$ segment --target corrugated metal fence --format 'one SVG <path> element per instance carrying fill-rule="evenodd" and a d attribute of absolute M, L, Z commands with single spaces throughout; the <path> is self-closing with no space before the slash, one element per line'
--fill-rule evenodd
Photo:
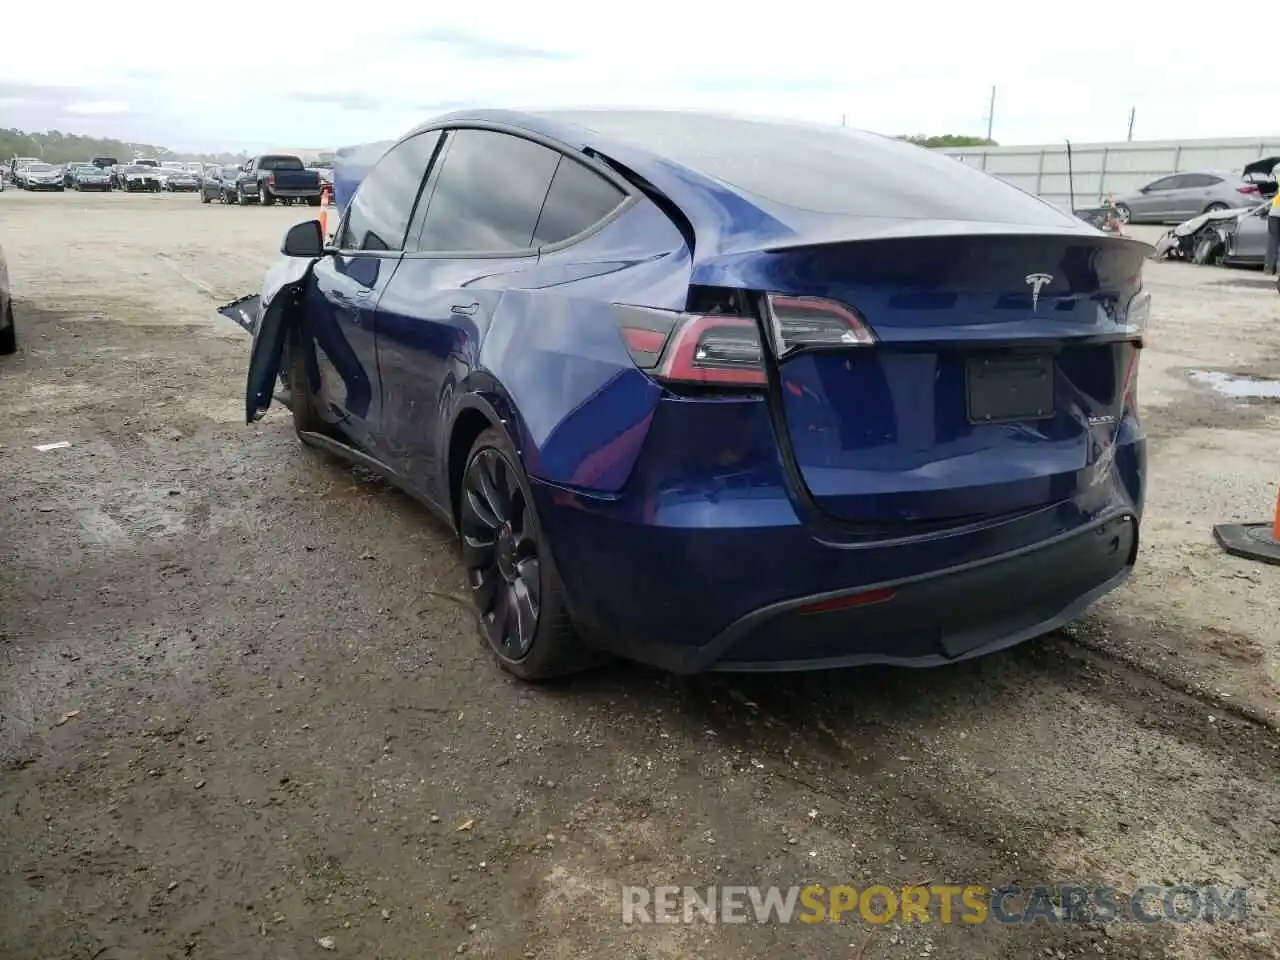
<path fill-rule="evenodd" d="M 1071 144 L 1071 155 L 1076 208 L 1092 206 L 1108 193 L 1118 195 L 1138 188 L 1162 176 L 1190 170 L 1240 171 L 1250 161 L 1269 156 L 1280 156 L 1280 137 L 1205 140 L 1151 141 Z M 1067 209 L 1071 193 L 1068 175 L 1066 142 L 1056 145 L 973 148 L 945 148 L 941 152 L 987 172 Z"/>

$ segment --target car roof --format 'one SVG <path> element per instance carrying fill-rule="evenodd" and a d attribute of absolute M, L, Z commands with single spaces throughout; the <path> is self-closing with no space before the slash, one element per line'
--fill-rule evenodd
<path fill-rule="evenodd" d="M 605 158 L 642 178 L 686 215 L 696 235 L 695 262 L 736 252 L 861 239 L 932 235 L 1067 232 L 1096 234 L 1086 224 L 1032 195 L 947 156 L 877 134 L 823 124 L 704 111 L 607 109 L 523 111 L 475 109 L 454 111 L 415 128 L 408 136 L 436 127 L 469 124 L 513 128 L 557 142 L 562 148 Z M 808 166 L 820 171 L 818 176 L 795 175 Z M 843 199 L 831 198 L 833 184 L 843 188 Z M 901 191 L 884 190 L 885 181 L 901 185 Z M 998 208 L 1009 215 L 998 217 L 987 212 Z"/>

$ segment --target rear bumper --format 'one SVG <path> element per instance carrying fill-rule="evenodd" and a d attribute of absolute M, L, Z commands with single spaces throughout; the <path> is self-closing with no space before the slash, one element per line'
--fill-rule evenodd
<path fill-rule="evenodd" d="M 1132 514 L 1121 513 L 1044 544 L 906 581 L 887 582 L 840 593 L 807 597 L 760 609 L 736 622 L 696 653 L 695 667 L 734 671 L 772 671 L 846 667 L 877 664 L 917 667 L 939 666 L 985 655 L 1043 635 L 1067 623 L 1128 578 L 1136 555 L 1139 522 Z M 875 602 L 858 603 L 869 595 Z"/>
<path fill-rule="evenodd" d="M 289 199 L 306 199 L 320 196 L 322 191 L 320 187 L 310 188 L 288 188 L 274 187 L 269 189 L 271 195 L 278 198 Z"/>
<path fill-rule="evenodd" d="M 809 670 L 879 664 L 918 667 L 939 666 L 991 653 L 1047 633 L 1068 622 L 1128 578 L 1136 556 L 1140 518 L 1132 504 L 1117 496 L 1089 511 L 1069 502 L 990 529 L 914 543 L 874 543 L 852 549 L 816 540 L 802 525 L 672 530 L 593 518 L 566 505 L 565 497 L 535 483 L 539 514 L 543 516 L 574 620 L 591 642 L 626 657 L 676 673 Z M 858 603 L 869 594 L 876 602 Z"/>

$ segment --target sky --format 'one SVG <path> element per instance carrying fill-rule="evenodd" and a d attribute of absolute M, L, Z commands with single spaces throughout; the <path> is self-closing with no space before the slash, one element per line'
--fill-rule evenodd
<path fill-rule="evenodd" d="M 894 4 L 805 0 L 741 5 L 653 0 L 638 4 L 593 4 L 555 0 L 436 5 L 392 0 L 362 3 L 304 0 L 248 5 L 145 0 L 141 5 L 64 0 L 53 17 L 45 4 L 10 3 L 0 21 L 0 127 L 85 133 L 191 151 L 329 148 L 396 137 L 437 114 L 465 107 L 523 108 L 614 105 L 725 110 L 848 125 L 887 134 L 986 133 L 990 88 L 996 88 L 992 137 L 1007 145 L 1124 140 L 1131 108 L 1136 108 L 1135 140 L 1275 134 L 1276 121 L 1246 92 L 1271 86 L 1267 57 L 1232 57 L 1230 70 L 1186 69 L 1178 54 L 1191 52 L 1194 37 L 1167 2 L 1077 0 L 1073 4 L 953 3 L 924 0 Z M 285 35 L 270 31 L 294 19 L 317 25 Z M 141 16 L 100 15 L 124 9 L 142 11 Z"/>

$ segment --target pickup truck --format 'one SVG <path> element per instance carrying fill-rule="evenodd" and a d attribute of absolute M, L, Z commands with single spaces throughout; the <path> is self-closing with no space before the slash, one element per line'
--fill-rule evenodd
<path fill-rule="evenodd" d="M 295 156 L 273 154 L 255 157 L 246 164 L 238 180 L 237 191 L 240 202 L 257 200 L 266 206 L 279 201 L 304 200 L 313 206 L 320 206 L 322 189 L 318 171 L 306 169 L 301 159 Z"/>

